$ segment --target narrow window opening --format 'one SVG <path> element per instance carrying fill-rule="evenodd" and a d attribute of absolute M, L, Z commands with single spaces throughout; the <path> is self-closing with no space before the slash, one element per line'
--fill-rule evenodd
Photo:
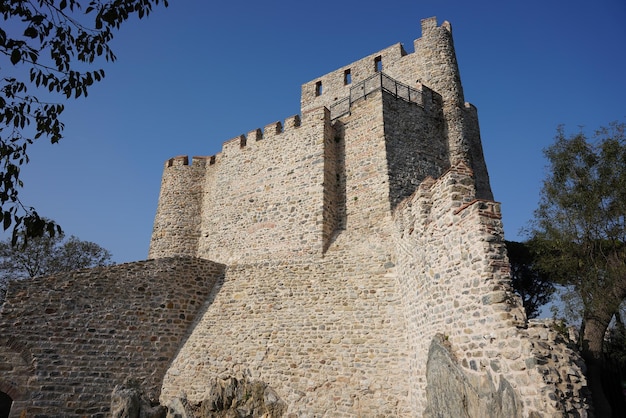
<path fill-rule="evenodd" d="M 9 416 L 10 413 L 13 400 L 9 395 L 5 393 L 0 391 L 0 418 L 4 418 Z"/>
<path fill-rule="evenodd" d="M 375 71 L 378 72 L 382 72 L 383 67 L 382 66 L 382 58 L 381 56 L 377 56 L 374 61 L 375 65 Z"/>
<path fill-rule="evenodd" d="M 322 81 L 317 81 L 315 85 L 315 96 L 319 96 L 322 94 L 323 90 L 322 85 Z"/>
<path fill-rule="evenodd" d="M 344 85 L 348 85 L 351 84 L 352 80 L 351 73 L 350 69 L 348 69 L 344 71 Z"/>

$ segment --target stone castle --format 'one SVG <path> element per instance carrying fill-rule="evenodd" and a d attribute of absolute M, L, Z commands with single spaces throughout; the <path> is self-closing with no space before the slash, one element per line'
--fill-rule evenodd
<path fill-rule="evenodd" d="M 587 416 L 591 413 L 582 361 L 555 330 L 540 322 L 528 324 L 519 297 L 512 292 L 499 205 L 493 198 L 483 155 L 476 108 L 465 102 L 449 23 L 423 19 L 421 35 L 410 54 L 399 43 L 302 85 L 301 114 L 225 142 L 221 152 L 211 157 L 176 157 L 166 161 L 148 260 L 12 282 L 0 314 L 0 389 L 7 416 L 104 417 L 111 413 L 111 391 L 132 376 L 149 398 L 167 407 L 169 416 L 192 416 L 191 410 L 216 394 L 215 382 L 263 381 L 265 403 L 266 411 L 231 416 L 342 417 L 530 417 Z M 219 411 L 218 405 L 205 403 L 203 411 Z"/>

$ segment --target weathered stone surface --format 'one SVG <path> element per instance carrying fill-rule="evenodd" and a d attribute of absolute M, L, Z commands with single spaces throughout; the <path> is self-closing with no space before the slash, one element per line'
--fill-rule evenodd
<path fill-rule="evenodd" d="M 42 414 L 48 417 L 79 418 L 86 416 L 103 418 L 110 412 L 112 390 L 130 375 L 142 381 L 142 387 L 151 399 L 158 399 L 164 374 L 203 304 L 223 275 L 225 266 L 206 260 L 178 257 L 123 264 L 102 268 L 82 270 L 51 276 L 12 282 L 0 315 L 0 389 L 14 398 L 11 417 L 18 416 L 23 412 L 30 416 Z"/>
<path fill-rule="evenodd" d="M 128 378 L 122 385 L 116 385 L 111 395 L 111 405 L 110 414 L 111 418 L 165 418 L 167 410 L 157 402 L 151 401 L 141 389 L 140 383 L 136 379 Z"/>
<path fill-rule="evenodd" d="M 426 379 L 427 383 L 426 391 L 427 403 L 424 418 L 446 418 L 450 417 L 467 418 L 523 418 L 521 403 L 511 385 L 505 378 L 501 377 L 497 389 L 494 383 L 492 374 L 487 372 L 482 375 L 468 376 L 468 371 L 463 370 L 451 353 L 449 345 L 441 335 L 437 335 L 431 342 L 427 363 Z"/>
<path fill-rule="evenodd" d="M 238 379 L 231 377 L 223 379 L 216 378 L 209 382 L 209 394 L 208 398 L 196 404 L 190 404 L 186 398 L 173 398 L 168 405 L 168 418 L 279 418 L 283 416 L 287 408 L 285 403 L 278 396 L 275 391 L 266 384 L 258 381 L 251 381 L 246 378 Z"/>
<path fill-rule="evenodd" d="M 130 387 L 127 385 L 117 385 L 114 389 L 111 395 L 111 418 L 138 418 L 140 408 L 141 394 L 138 388 L 134 387 Z"/>
<path fill-rule="evenodd" d="M 167 413 L 166 418 L 195 418 L 197 408 L 189 403 L 185 397 L 171 399 L 167 407 Z"/>

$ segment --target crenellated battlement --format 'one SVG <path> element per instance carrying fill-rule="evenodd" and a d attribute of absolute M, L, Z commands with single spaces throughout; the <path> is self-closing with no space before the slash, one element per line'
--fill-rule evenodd
<path fill-rule="evenodd" d="M 245 148 L 247 144 L 247 137 L 242 134 L 241 135 L 226 141 L 222 143 L 222 155 L 229 154 L 239 149 Z"/>
<path fill-rule="evenodd" d="M 222 151 L 217 154 L 209 156 L 193 156 L 191 162 L 191 166 L 200 167 L 212 166 L 218 163 L 223 155 L 227 155 L 237 151 L 255 146 L 258 141 L 279 140 L 283 137 L 281 135 L 285 133 L 289 134 L 301 126 L 301 119 L 299 115 L 295 115 L 285 119 L 284 125 L 280 120 L 267 125 L 262 129 L 258 128 L 247 133 L 238 136 L 226 141 L 222 145 Z M 189 166 L 189 156 L 182 155 L 165 160 L 165 168 L 185 166 Z"/>
<path fill-rule="evenodd" d="M 223 153 L 231 152 L 238 148 L 243 148 L 253 146 L 260 141 L 264 141 L 276 139 L 280 140 L 282 134 L 290 134 L 295 129 L 301 127 L 301 119 L 299 115 L 295 115 L 285 119 L 284 123 L 278 121 L 268 124 L 262 129 L 258 128 L 247 133 L 227 141 L 223 143 L 222 152 Z"/>
<path fill-rule="evenodd" d="M 187 155 L 182 155 L 180 156 L 174 157 L 167 160 L 165 164 L 166 168 L 171 167 L 181 166 L 185 166 L 189 164 L 189 160 Z"/>
<path fill-rule="evenodd" d="M 173 167 L 182 167 L 186 166 L 197 167 L 204 167 L 208 164 L 209 165 L 215 164 L 215 156 L 193 156 L 191 160 L 191 166 L 189 163 L 189 157 L 186 155 L 176 156 L 165 161 L 165 169 Z"/>
<path fill-rule="evenodd" d="M 308 82 L 302 86 L 301 97 L 301 108 L 303 112 L 308 109 L 323 106 L 329 107 L 341 100 L 350 96 L 351 87 L 379 73 L 384 73 L 400 83 L 420 91 L 422 85 L 438 91 L 442 82 L 460 84 L 457 76 L 458 70 L 452 69 L 451 78 L 442 80 L 441 75 L 433 72 L 431 68 L 440 69 L 452 61 L 456 67 L 456 57 L 449 57 L 454 54 L 451 36 L 451 25 L 446 20 L 438 27 L 436 18 L 429 18 L 421 21 L 422 37 L 414 41 L 415 52 L 407 52 L 403 44 L 398 43 Z M 424 45 L 429 46 L 433 39 L 437 39 L 437 43 L 442 45 L 433 45 L 437 49 L 446 52 L 439 57 L 429 57 L 425 60 L 423 54 Z"/>
<path fill-rule="evenodd" d="M 427 36 L 436 31 L 440 29 L 446 31 L 451 34 L 452 30 L 451 24 L 447 21 L 442 22 L 442 23 L 438 28 L 437 21 L 436 17 L 429 17 L 431 18 L 422 19 L 421 24 L 422 34 Z"/>

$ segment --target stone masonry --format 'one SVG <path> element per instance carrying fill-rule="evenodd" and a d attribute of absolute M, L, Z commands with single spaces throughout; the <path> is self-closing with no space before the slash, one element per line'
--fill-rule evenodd
<path fill-rule="evenodd" d="M 223 275 L 224 266 L 207 260 L 183 258 L 165 258 L 101 268 L 81 270 L 66 274 L 12 282 L 0 315 L 0 389 L 14 399 L 10 417 L 106 417 L 109 409 L 111 391 L 129 375 L 139 379 L 151 398 L 158 399 L 163 376 L 191 324 L 214 286 Z"/>
<path fill-rule="evenodd" d="M 520 300 L 512 291 L 499 206 L 493 199 L 482 149 L 476 108 L 465 102 L 449 23 L 423 19 L 421 35 L 410 54 L 399 43 L 302 85 L 301 113 L 225 142 L 220 153 L 207 157 L 174 157 L 165 164 L 148 261 L 12 283 L 0 315 L 0 390 L 13 399 L 10 416 L 106 416 L 113 388 L 132 376 L 175 417 L 181 404 L 198 411 L 215 395 L 215 382 L 257 382 L 271 393 L 279 413 L 289 417 L 534 417 L 591 416 L 582 361 L 555 330 L 543 323 L 528 324 Z"/>

